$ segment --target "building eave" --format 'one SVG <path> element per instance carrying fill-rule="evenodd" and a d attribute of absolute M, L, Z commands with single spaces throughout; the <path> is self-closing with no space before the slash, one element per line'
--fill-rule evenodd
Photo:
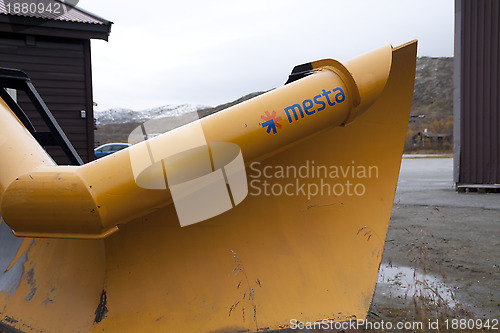
<path fill-rule="evenodd" d="M 50 20 L 46 19 L 8 15 L 0 14 L 0 32 L 14 33 L 32 35 L 38 35 L 58 37 L 84 39 L 97 39 L 108 40 L 111 29 L 112 22 L 106 21 L 106 24 L 95 24 L 65 21 Z"/>

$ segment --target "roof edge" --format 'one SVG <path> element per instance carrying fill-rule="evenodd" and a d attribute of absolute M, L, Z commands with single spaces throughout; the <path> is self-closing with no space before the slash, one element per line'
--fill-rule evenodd
<path fill-rule="evenodd" d="M 109 23 L 109 25 L 113 24 L 113 22 L 105 19 L 91 12 L 85 10 L 80 7 L 76 6 L 73 6 L 72 4 L 64 2 L 65 1 L 59 0 L 54 0 L 62 4 L 77 10 L 85 14 L 103 22 L 103 24 L 108 25 Z"/>
<path fill-rule="evenodd" d="M 32 35 L 58 37 L 66 38 L 85 39 L 99 39 L 107 41 L 111 30 L 111 24 L 107 25 L 100 25 L 84 23 L 47 20 L 41 19 L 18 17 L 14 20 L 8 18 L 4 15 L 0 15 L 0 32 L 27 35 Z M 43 21 L 36 25 L 31 24 L 33 20 Z"/>

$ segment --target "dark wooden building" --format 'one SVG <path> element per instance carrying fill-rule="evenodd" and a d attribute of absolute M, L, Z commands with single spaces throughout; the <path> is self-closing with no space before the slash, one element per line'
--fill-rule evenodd
<path fill-rule="evenodd" d="M 13 68 L 23 70 L 31 79 L 35 87 L 84 162 L 93 159 L 94 137 L 91 56 L 90 39 L 108 40 L 112 23 L 95 15 L 76 7 L 71 7 L 58 0 L 47 0 L 40 3 L 51 4 L 50 10 L 40 7 L 16 11 L 13 5 L 16 1 L 3 0 L 0 4 L 0 67 Z M 28 116 L 35 127 L 44 130 L 44 123 L 23 92 L 18 92 L 16 97 L 18 103 Z M 58 164 L 67 164 L 69 161 L 59 147 L 46 147 L 46 149 Z"/>
<path fill-rule="evenodd" d="M 500 0 L 455 0 L 455 22 L 454 109 L 454 180 L 459 190 L 479 188 L 483 190 L 490 189 L 497 191 L 500 187 Z"/>

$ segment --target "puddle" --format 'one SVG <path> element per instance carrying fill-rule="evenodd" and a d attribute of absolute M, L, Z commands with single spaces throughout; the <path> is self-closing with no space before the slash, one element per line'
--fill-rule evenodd
<path fill-rule="evenodd" d="M 391 297 L 398 297 L 411 299 L 413 296 L 424 297 L 436 303 L 446 302 L 450 307 L 455 307 L 457 303 L 454 297 L 454 288 L 446 284 L 442 278 L 429 274 L 423 273 L 419 270 L 410 267 L 382 264 L 380 267 L 377 282 L 377 287 L 382 294 Z"/>

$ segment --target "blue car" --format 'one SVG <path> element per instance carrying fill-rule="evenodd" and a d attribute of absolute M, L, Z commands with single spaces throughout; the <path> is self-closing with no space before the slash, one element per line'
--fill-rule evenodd
<path fill-rule="evenodd" d="M 94 149 L 94 152 L 96 159 L 109 155 L 130 146 L 130 144 L 126 143 L 109 143 L 100 146 Z"/>

